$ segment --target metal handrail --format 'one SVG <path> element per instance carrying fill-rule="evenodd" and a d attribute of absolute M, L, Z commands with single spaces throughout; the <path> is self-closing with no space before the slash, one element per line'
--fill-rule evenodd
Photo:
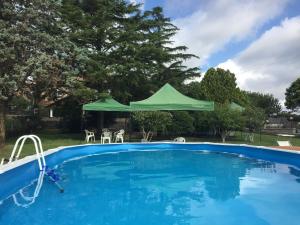
<path fill-rule="evenodd" d="M 12 152 L 8 162 L 9 163 L 13 162 L 14 160 L 18 160 L 19 158 L 25 142 L 27 139 L 31 139 L 33 142 L 35 147 L 36 155 L 38 162 L 39 168 L 41 171 L 46 167 L 46 163 L 43 150 L 42 144 L 40 138 L 36 135 L 30 134 L 32 135 L 25 135 L 18 138 L 15 144 Z"/>

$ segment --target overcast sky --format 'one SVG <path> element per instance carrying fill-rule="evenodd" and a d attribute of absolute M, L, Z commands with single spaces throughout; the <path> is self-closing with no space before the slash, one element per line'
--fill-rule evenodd
<path fill-rule="evenodd" d="M 283 102 L 285 90 L 297 77 L 300 77 L 300 0 L 131 0 L 134 2 L 143 3 L 143 9 L 149 9 L 157 5 L 162 6 L 166 14 L 180 30 L 174 39 L 176 44 L 185 45 L 189 47 L 189 52 L 198 55 L 201 59 L 193 59 L 186 63 L 190 66 L 199 66 L 204 73 L 209 67 L 219 67 L 230 70 L 236 74 L 238 85 L 243 89 L 268 93 L 272 93 Z"/>

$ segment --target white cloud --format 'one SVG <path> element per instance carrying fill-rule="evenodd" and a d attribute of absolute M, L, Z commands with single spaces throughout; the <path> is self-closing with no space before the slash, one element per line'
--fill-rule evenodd
<path fill-rule="evenodd" d="M 144 10 L 144 7 L 146 0 L 129 0 L 130 3 L 135 4 L 142 4 L 141 9 Z"/>
<path fill-rule="evenodd" d="M 300 16 L 282 20 L 281 24 L 268 30 L 258 39 L 236 57 L 228 60 L 220 64 L 218 67 L 228 69 L 236 74 L 238 83 L 243 89 L 268 93 L 272 93 L 281 100 L 283 101 L 285 90 L 291 83 L 293 81 L 300 76 Z"/>
<path fill-rule="evenodd" d="M 221 0 L 209 1 L 205 4 L 201 1 L 189 0 L 185 1 L 193 1 L 194 7 L 198 9 L 192 15 L 174 20 L 174 24 L 180 28 L 180 30 L 174 39 L 176 45 L 185 45 L 189 48 L 189 52 L 194 54 L 200 56 L 200 60 L 194 59 L 186 63 L 190 66 L 195 66 L 204 65 L 212 54 L 219 51 L 232 41 L 239 41 L 250 37 L 256 33 L 257 29 L 270 20 L 282 13 L 289 0 L 250 0 L 246 1 L 242 0 Z M 168 1 L 170 5 L 173 1 Z M 177 8 L 181 8 L 179 4 Z M 199 6 L 201 3 L 201 9 Z"/>

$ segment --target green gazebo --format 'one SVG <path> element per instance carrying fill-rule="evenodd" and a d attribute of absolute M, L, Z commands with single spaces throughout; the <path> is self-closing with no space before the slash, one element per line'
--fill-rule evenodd
<path fill-rule="evenodd" d="M 229 109 L 235 110 L 241 112 L 242 112 L 246 109 L 245 108 L 234 102 L 231 102 L 229 107 L 231 108 Z"/>
<path fill-rule="evenodd" d="M 131 111 L 156 111 L 161 110 L 172 111 L 176 110 L 201 111 L 214 111 L 214 102 L 210 101 L 204 101 L 191 98 L 182 94 L 169 84 L 167 83 L 155 93 L 147 99 L 140 101 L 130 102 L 130 107 Z"/>
<path fill-rule="evenodd" d="M 115 100 L 111 97 L 110 97 L 105 98 L 105 99 L 83 105 L 83 110 L 86 111 L 108 111 L 125 112 L 130 111 L 130 107 L 126 105 L 120 103 Z"/>
<path fill-rule="evenodd" d="M 170 111 L 180 110 L 197 111 L 214 111 L 214 101 L 205 101 L 199 100 L 186 96 L 182 94 L 169 84 L 167 83 L 155 93 L 147 99 L 140 101 L 130 102 L 130 106 L 125 105 L 118 102 L 111 97 L 105 98 L 105 99 L 83 105 L 83 111 L 113 111 L 120 112 L 143 111 L 157 111 L 161 110 Z"/>
<path fill-rule="evenodd" d="M 210 101 L 203 101 L 191 98 L 182 94 L 174 88 L 169 84 L 167 83 L 155 93 L 147 99 L 140 101 L 130 102 L 130 106 L 125 105 L 118 102 L 111 97 L 107 97 L 107 98 L 83 105 L 83 111 L 95 111 L 102 112 L 101 115 L 100 127 L 103 127 L 103 113 L 108 111 L 113 112 L 121 112 L 144 111 L 162 111 L 160 110 L 169 111 L 179 110 L 198 111 L 214 111 L 214 102 Z"/>

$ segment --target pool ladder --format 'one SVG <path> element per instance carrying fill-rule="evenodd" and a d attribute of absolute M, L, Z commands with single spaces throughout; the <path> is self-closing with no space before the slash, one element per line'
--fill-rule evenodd
<path fill-rule="evenodd" d="M 12 161 L 18 160 L 22 151 L 25 141 L 28 139 L 32 140 L 34 144 L 36 155 L 40 171 L 44 170 L 45 166 L 46 168 L 46 163 L 42 146 L 41 139 L 36 135 L 30 134 L 32 135 L 24 135 L 17 139 L 10 157 L 8 161 L 8 164 L 14 162 Z M 5 160 L 3 158 L 0 163 L 0 165 L 4 165 Z"/>
<path fill-rule="evenodd" d="M 21 153 L 24 145 L 27 139 L 29 139 L 33 141 L 36 153 L 36 156 L 38 163 L 40 171 L 39 176 L 37 180 L 37 184 L 34 190 L 33 196 L 29 196 L 24 193 L 24 189 L 26 189 L 26 187 L 21 189 L 16 193 L 12 195 L 15 204 L 18 206 L 27 208 L 28 207 L 34 203 L 37 197 L 38 197 L 43 184 L 44 176 L 46 176 L 56 185 L 60 192 L 61 193 L 65 192 L 64 191 L 64 190 L 60 185 L 58 182 L 60 180 L 56 178 L 59 176 L 57 175 L 51 170 L 47 168 L 44 154 L 42 144 L 40 138 L 36 135 L 30 134 L 32 135 L 24 135 L 17 139 L 10 157 L 8 160 L 7 164 L 9 164 L 19 159 Z M 5 159 L 1 159 L 0 166 L 5 164 L 4 163 Z M 0 202 L 0 206 L 2 204 L 1 200 Z M 22 200 L 21 204 L 21 201 L 18 200 Z"/>
<path fill-rule="evenodd" d="M 37 180 L 37 184 L 34 190 L 34 192 L 32 196 L 29 196 L 24 193 L 24 189 L 26 189 L 26 187 L 22 189 L 21 189 L 16 193 L 12 195 L 13 200 L 14 202 L 17 206 L 26 208 L 35 203 L 36 198 L 38 197 L 43 184 L 44 177 L 45 173 L 44 169 L 43 171 L 40 171 L 39 176 Z M 19 196 L 21 197 L 18 197 Z M 20 201 L 21 200 L 23 201 Z"/>

